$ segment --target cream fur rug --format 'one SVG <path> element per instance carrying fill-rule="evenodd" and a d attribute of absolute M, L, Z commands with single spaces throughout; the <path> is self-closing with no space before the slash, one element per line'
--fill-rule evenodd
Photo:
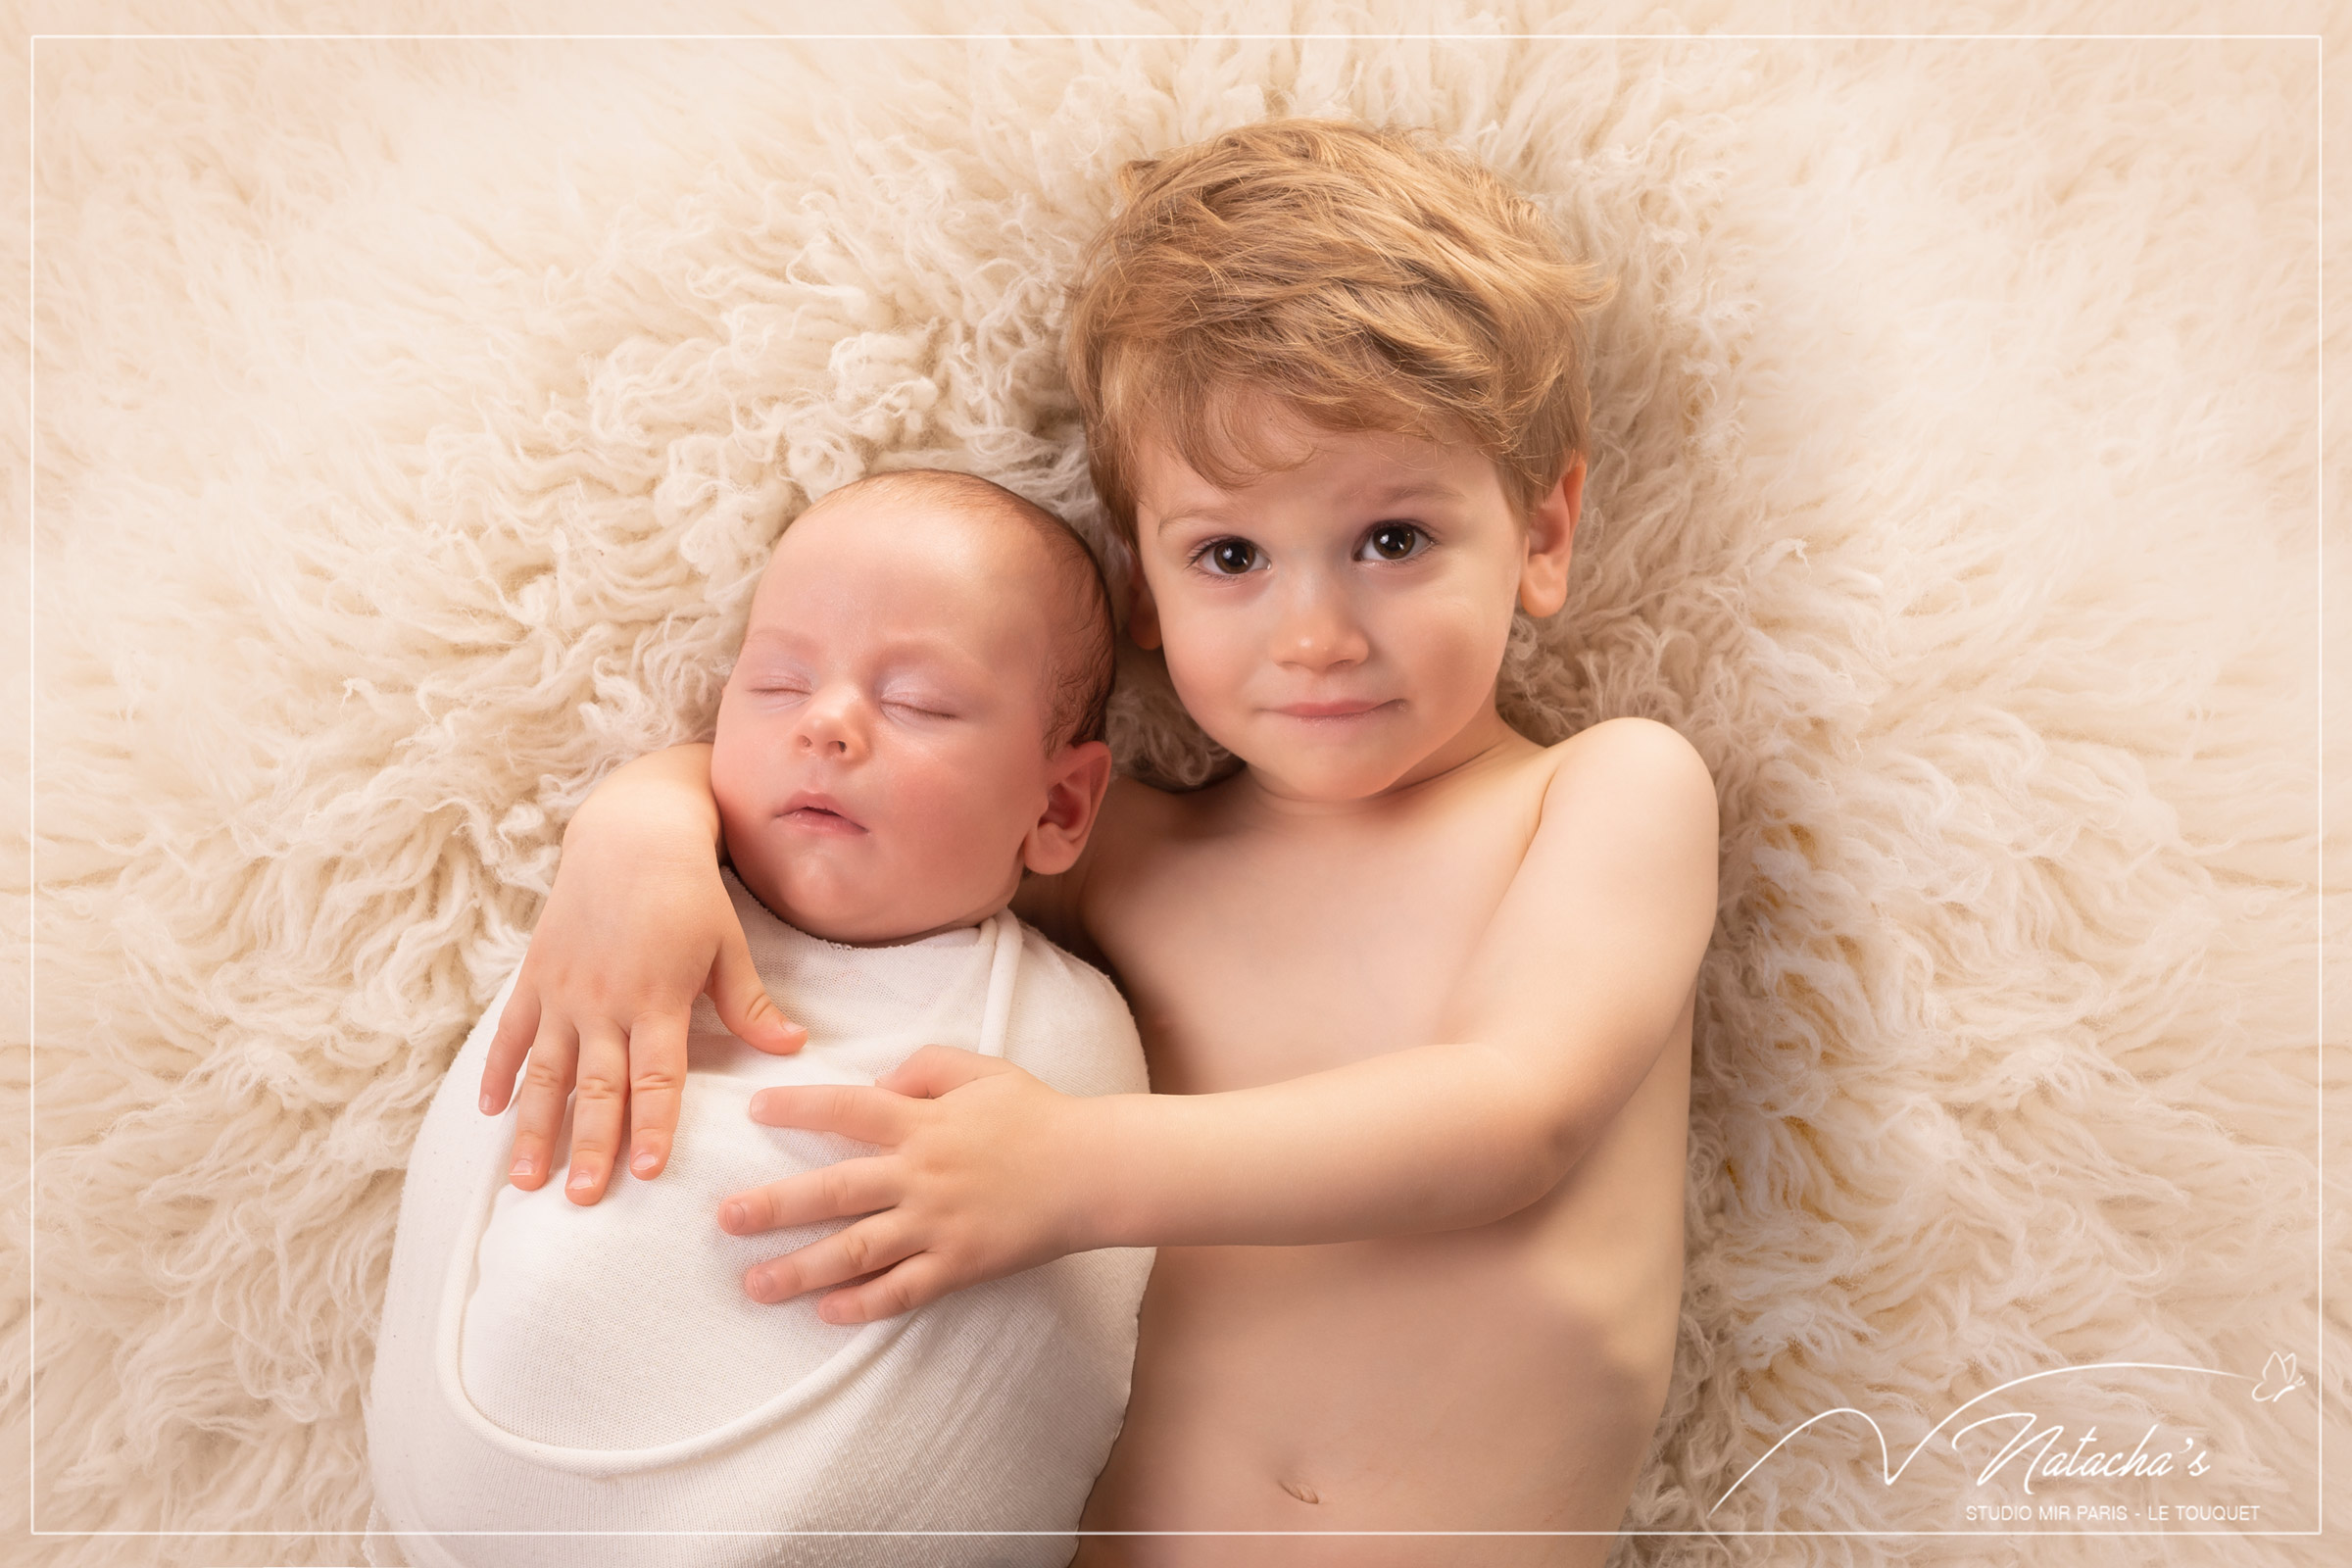
<path fill-rule="evenodd" d="M 36 1515 L 43 1539 L 43 1564 L 351 1562 L 368 1500 L 359 1414 L 407 1147 L 445 1062 L 526 939 L 567 814 L 612 765 L 703 728 L 763 551 L 807 498 L 882 464 L 968 466 L 1095 526 L 1057 353 L 1058 284 L 1126 159 L 1278 111 L 1437 123 L 1526 186 L 1620 283 L 1596 329 L 1598 448 L 1573 600 L 1518 672 L 1516 711 L 1544 739 L 1621 712 L 1674 723 L 1710 760 L 1724 803 L 1722 921 L 1703 975 L 1679 1376 L 1629 1523 L 1654 1532 L 1619 1548 L 1625 1562 L 2340 1562 L 2313 1537 L 2116 1536 L 2113 1522 L 1975 1523 L 1976 1503 L 2258 1505 L 2254 1530 L 2309 1531 L 2318 1513 L 2321 1396 L 2342 1408 L 2352 1357 L 2340 1121 L 2322 1223 L 2317 1065 L 2322 859 L 2342 957 L 2345 798 L 2318 836 L 2317 46 L 2311 42 L 1494 39 L 1545 24 L 1545 7 L 1453 6 L 1413 20 L 1483 38 L 1397 42 L 1388 13 L 1298 6 L 1084 12 L 1088 25 L 1318 33 L 1313 39 L 965 42 L 45 42 L 5 62 L 35 93 L 37 505 L 9 585 L 34 570 L 37 902 L 9 901 L 10 996 L 36 1000 L 39 1156 L 6 1210 L 6 1457 L 37 1449 Z M 2015 1425 L 1941 1431 L 1890 1486 L 1869 1426 L 1849 1415 L 1812 1426 L 1713 1507 L 1784 1433 L 1841 1405 L 1875 1418 L 1897 1464 L 1963 1402 L 2027 1373 L 2118 1360 L 2188 1366 L 2045 1378 L 1972 1408 L 2035 1412 L 2065 1452 L 2206 1451 L 2201 1478 L 1975 1478 Z M 2330 26 L 2328 67 L 2348 77 L 2342 13 L 1808 11 L 1830 30 Z M 50 29 L 516 31 L 552 10 L 36 13 Z M 1580 12 L 1560 32 L 1784 31 L 1791 9 Z M 1125 755 L 1181 773 L 1199 755 L 1142 686 L 1121 710 Z M 9 1005 L 10 1165 L 23 1172 L 24 1007 Z M 579 7 L 560 24 L 662 32 L 681 15 Z M 2329 1442 L 2337 1551 L 2352 1504 L 2352 1434 Z M 702 9 L 689 24 L 771 31 L 792 13 Z M 2252 1398 L 2271 1354 L 2295 1355 L 2305 1388 Z M 1016 27 L 1066 32 L 1067 10 L 999 13 Z"/>

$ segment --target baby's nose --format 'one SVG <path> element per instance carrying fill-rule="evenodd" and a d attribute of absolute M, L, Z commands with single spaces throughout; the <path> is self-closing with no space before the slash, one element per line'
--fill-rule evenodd
<path fill-rule="evenodd" d="M 854 696 L 827 694 L 816 697 L 802 710 L 796 730 L 796 749 L 801 755 L 852 760 L 863 750 L 862 707 Z"/>

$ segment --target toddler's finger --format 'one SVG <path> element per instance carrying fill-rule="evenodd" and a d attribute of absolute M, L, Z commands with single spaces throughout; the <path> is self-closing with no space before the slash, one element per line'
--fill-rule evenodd
<path fill-rule="evenodd" d="M 522 1086 L 516 1101 L 516 1132 L 510 1174 L 514 1186 L 532 1191 L 541 1185 L 552 1166 L 551 1151 L 562 1122 L 572 1080 L 577 1048 L 576 1034 L 559 1020 L 544 1016 L 523 1071 Z"/>
<path fill-rule="evenodd" d="M 536 987 L 519 980 L 502 1012 L 491 1043 L 483 1076 L 479 1104 L 483 1114 L 496 1114 L 504 1109 L 517 1072 L 526 1058 L 540 1021 L 541 1005 Z"/>
<path fill-rule="evenodd" d="M 828 1293 L 818 1303 L 817 1312 L 824 1321 L 840 1324 L 863 1324 L 911 1310 L 947 1295 L 956 1285 L 949 1270 L 933 1252 L 916 1252 L 871 1281 Z"/>
<path fill-rule="evenodd" d="M 723 1026 L 739 1038 L 769 1054 L 790 1054 L 798 1051 L 807 1043 L 808 1030 L 786 1018 L 765 990 L 753 961 L 740 923 L 730 922 L 724 934 L 706 988 Z"/>
<path fill-rule="evenodd" d="M 903 1194 L 889 1159 L 880 1157 L 851 1158 L 722 1199 L 717 1216 L 722 1229 L 734 1235 L 750 1235 L 786 1226 L 875 1212 L 895 1205 Z"/>
<path fill-rule="evenodd" d="M 878 1079 L 876 1086 L 910 1098 L 933 1099 L 973 1079 L 1011 1069 L 1011 1064 L 999 1057 L 986 1056 L 972 1052 L 934 1044 L 921 1047 L 898 1066 Z"/>
<path fill-rule="evenodd" d="M 637 1020 L 628 1038 L 629 1074 L 630 1171 L 640 1179 L 651 1179 L 665 1166 L 676 1128 L 687 1058 L 688 1013 L 653 1014 Z"/>
<path fill-rule="evenodd" d="M 579 1205 L 593 1205 L 603 1197 L 621 1140 L 630 1075 L 628 1041 L 617 1026 L 600 1019 L 583 1022 L 579 1031 L 579 1053 L 572 1103 L 572 1135 L 569 1171 L 565 1185 L 566 1198 Z"/>
<path fill-rule="evenodd" d="M 827 1084 L 770 1088 L 754 1095 L 748 1109 L 752 1119 L 762 1124 L 835 1133 L 877 1146 L 896 1147 L 914 1126 L 917 1102 L 884 1090 L 854 1085 Z"/>
<path fill-rule="evenodd" d="M 904 1226 L 889 1213 L 875 1215 L 813 1244 L 753 1267 L 745 1276 L 746 1292 L 763 1302 L 781 1301 L 804 1293 L 887 1268 L 915 1252 L 916 1247 Z"/>

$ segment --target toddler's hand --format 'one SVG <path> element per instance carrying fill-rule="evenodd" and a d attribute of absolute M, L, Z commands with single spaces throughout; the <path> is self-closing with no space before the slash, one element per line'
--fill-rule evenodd
<path fill-rule="evenodd" d="M 516 1188 L 537 1189 L 549 1173 L 568 1096 L 573 1100 L 568 1197 L 580 1204 L 596 1203 L 606 1189 L 627 1121 L 632 1137 L 631 1170 L 642 1178 L 658 1175 L 670 1153 L 687 1061 L 687 1032 L 694 999 L 708 989 L 723 1025 L 755 1047 L 783 1054 L 801 1049 L 807 1032 L 785 1019 L 761 985 L 717 867 L 713 816 L 675 812 L 680 794 L 650 793 L 623 769 L 592 796 L 568 828 L 558 876 L 491 1045 L 479 1101 L 485 1114 L 501 1112 L 527 1053 L 510 1175 Z"/>
<path fill-rule="evenodd" d="M 850 1159 L 727 1198 L 720 1205 L 720 1227 L 738 1236 L 850 1214 L 869 1216 L 816 1243 L 759 1265 L 745 1275 L 746 1290 L 759 1300 L 774 1301 L 867 1275 L 877 1276 L 825 1297 L 817 1310 L 827 1322 L 858 1323 L 895 1315 L 963 1288 L 1089 1248 L 1088 1178 L 1105 1101 L 1063 1095 L 1003 1059 L 930 1045 L 871 1087 L 838 1086 L 770 1087 L 752 1099 L 752 1116 L 763 1124 L 832 1132 L 883 1147 L 878 1155 Z"/>

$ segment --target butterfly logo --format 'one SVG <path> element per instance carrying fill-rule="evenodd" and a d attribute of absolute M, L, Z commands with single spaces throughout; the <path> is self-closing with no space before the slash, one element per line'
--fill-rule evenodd
<path fill-rule="evenodd" d="M 2296 1372 L 2296 1356 L 2292 1353 L 2272 1352 L 2252 1396 L 2256 1401 L 2275 1402 L 2289 1393 L 2305 1386 L 2305 1380 Z"/>

